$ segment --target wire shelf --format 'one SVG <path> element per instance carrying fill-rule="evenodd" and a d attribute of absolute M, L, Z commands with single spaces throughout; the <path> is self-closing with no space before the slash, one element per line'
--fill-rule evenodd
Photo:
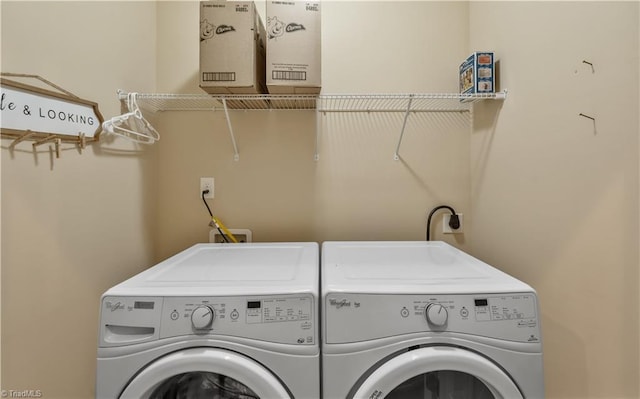
<path fill-rule="evenodd" d="M 130 101 L 151 112 L 170 111 L 205 111 L 220 110 L 224 111 L 228 129 L 234 150 L 234 160 L 239 161 L 239 152 L 234 133 L 229 111 L 240 110 L 307 110 L 319 113 L 342 112 L 386 113 L 399 112 L 404 113 L 403 123 L 394 155 L 395 161 L 400 159 L 399 152 L 408 118 L 411 113 L 426 112 L 468 112 L 472 103 L 481 100 L 505 100 L 507 94 L 506 90 L 496 93 L 470 94 L 448 93 L 381 94 L 331 94 L 309 95 L 225 95 L 203 94 L 164 94 L 128 93 L 118 90 L 118 98 L 123 101 Z M 319 150 L 320 118 L 316 118 L 316 146 L 314 159 L 319 160 Z"/>
<path fill-rule="evenodd" d="M 384 94 L 331 94 L 309 95 L 232 95 L 197 94 L 157 94 L 135 93 L 137 100 L 141 107 L 153 112 L 164 111 L 201 111 L 222 110 L 226 108 L 230 110 L 316 110 L 322 112 L 460 112 L 469 111 L 471 103 L 481 100 L 490 99 L 506 99 L 506 91 L 495 93 L 471 94 L 447 93 Z M 128 93 L 118 91 L 119 99 L 126 100 Z"/>

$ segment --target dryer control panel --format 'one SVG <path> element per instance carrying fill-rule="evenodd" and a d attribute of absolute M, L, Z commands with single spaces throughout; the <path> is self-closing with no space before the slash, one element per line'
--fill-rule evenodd
<path fill-rule="evenodd" d="M 331 293 L 324 298 L 324 328 L 327 343 L 344 343 L 357 342 L 412 333 L 433 332 L 440 333 L 451 332 L 481 336 L 517 342 L 540 343 L 540 328 L 538 320 L 536 295 L 532 293 L 435 295 L 369 294 Z"/>
<path fill-rule="evenodd" d="M 300 345 L 316 345 L 316 326 L 317 317 L 314 298 L 310 295 L 302 294 L 291 295 L 271 295 L 251 297 L 105 297 L 102 301 L 100 342 L 101 346 L 120 346 L 166 338 L 189 335 L 219 335 L 239 337 L 277 343 Z"/>

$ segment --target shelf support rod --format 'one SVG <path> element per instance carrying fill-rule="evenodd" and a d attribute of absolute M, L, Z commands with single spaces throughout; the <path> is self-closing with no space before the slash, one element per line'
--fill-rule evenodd
<path fill-rule="evenodd" d="M 225 97 L 222 97 L 222 101 L 226 119 L 228 127 L 234 150 L 234 161 L 239 161 L 239 153 L 232 126 Z"/>
<path fill-rule="evenodd" d="M 399 155 L 399 151 L 405 130 L 407 121 L 409 115 L 411 110 L 411 106 L 413 98 L 413 94 L 412 93 L 409 97 L 407 108 L 405 113 L 401 132 L 395 152 L 394 157 L 396 161 L 400 159 Z"/>

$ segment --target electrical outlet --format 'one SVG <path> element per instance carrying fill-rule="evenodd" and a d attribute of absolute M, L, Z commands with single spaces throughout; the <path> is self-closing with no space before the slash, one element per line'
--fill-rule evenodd
<path fill-rule="evenodd" d="M 212 177 L 201 177 L 200 180 L 200 185 L 199 198 L 202 198 L 202 193 L 207 190 L 209 190 L 209 192 L 203 196 L 206 199 L 213 199 L 214 197 L 214 178 Z"/>
<path fill-rule="evenodd" d="M 245 243 L 252 242 L 252 234 L 251 230 L 247 229 L 228 229 L 234 236 L 239 243 Z M 211 229 L 209 237 L 209 243 L 225 243 L 224 239 L 217 229 Z"/>
<path fill-rule="evenodd" d="M 443 229 L 443 233 L 450 234 L 456 234 L 463 233 L 464 231 L 463 214 L 459 213 L 457 213 L 458 217 L 459 217 L 460 227 L 457 229 L 453 229 L 449 226 L 449 222 L 451 217 L 451 214 L 444 214 L 443 217 L 442 225 Z"/>

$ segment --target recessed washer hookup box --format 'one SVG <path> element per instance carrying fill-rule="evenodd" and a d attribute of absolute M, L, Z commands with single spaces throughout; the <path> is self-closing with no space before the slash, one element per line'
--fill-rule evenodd
<path fill-rule="evenodd" d="M 319 1 L 267 1 L 266 7 L 267 25 L 267 63 L 266 80 L 269 93 L 274 94 L 318 94 L 321 89 L 321 6 Z"/>
<path fill-rule="evenodd" d="M 208 93 L 229 94 L 257 94 L 266 93 L 265 76 L 265 61 L 266 53 L 264 40 L 265 36 L 264 27 L 256 10 L 254 2 L 250 1 L 200 1 L 200 87 Z"/>
<path fill-rule="evenodd" d="M 461 64 L 459 69 L 460 85 L 460 94 L 466 94 L 489 93 L 495 93 L 495 65 L 493 52 L 474 52 Z M 463 99 L 460 101 L 469 101 L 469 99 Z"/>

